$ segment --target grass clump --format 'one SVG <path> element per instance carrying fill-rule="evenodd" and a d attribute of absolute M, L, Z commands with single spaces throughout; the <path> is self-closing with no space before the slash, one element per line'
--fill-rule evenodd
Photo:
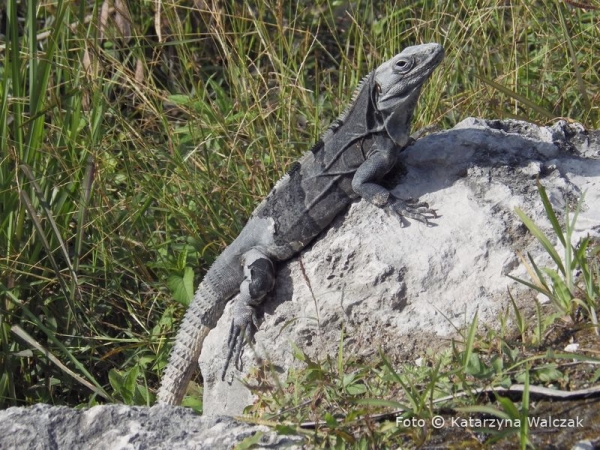
<path fill-rule="evenodd" d="M 593 240 L 589 236 L 581 240 L 575 247 L 572 243 L 572 237 L 578 215 L 585 197 L 581 196 L 571 220 L 568 207 L 565 213 L 565 231 L 563 232 L 543 186 L 538 182 L 538 190 L 544 206 L 547 216 L 551 223 L 556 236 L 564 250 L 564 258 L 560 257 L 558 252 L 550 240 L 536 224 L 520 209 L 516 209 L 517 214 L 530 231 L 538 240 L 557 266 L 556 270 L 548 268 L 540 269 L 528 254 L 529 264 L 523 259 L 533 283 L 512 277 L 517 281 L 528 286 L 549 298 L 559 314 L 565 315 L 575 322 L 581 310 L 596 329 L 596 333 L 600 336 L 596 311 L 600 294 L 598 283 L 600 276 L 599 267 L 596 259 L 600 251 L 600 245 L 593 246 Z M 576 282 L 576 273 L 580 278 L 579 283 Z"/>
<path fill-rule="evenodd" d="M 599 128 L 597 55 L 599 51 L 597 11 L 557 2 L 539 5 L 487 2 L 346 2 L 328 1 L 194 2 L 185 0 L 72 2 L 31 0 L 0 3 L 0 318 L 0 407 L 40 402 L 75 405 L 111 401 L 151 405 L 158 378 L 166 362 L 169 338 L 201 277 L 219 252 L 236 236 L 252 210 L 290 163 L 311 145 L 347 103 L 357 82 L 379 63 L 410 44 L 435 41 L 446 47 L 445 67 L 435 72 L 423 94 L 413 128 L 435 123 L 448 128 L 469 115 L 500 118 L 516 117 L 542 123 L 565 116 L 592 128 Z"/>

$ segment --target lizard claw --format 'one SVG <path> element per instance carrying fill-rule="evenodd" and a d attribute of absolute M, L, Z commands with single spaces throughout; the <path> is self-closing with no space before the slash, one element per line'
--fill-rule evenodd
<path fill-rule="evenodd" d="M 408 223 L 407 218 L 408 218 L 422 222 L 429 226 L 434 225 L 429 222 L 429 219 L 437 218 L 436 210 L 430 208 L 428 203 L 419 201 L 411 198 L 404 200 L 394 198 L 388 203 L 388 208 L 401 222 L 402 226 L 406 226 Z"/>
<path fill-rule="evenodd" d="M 251 340 L 255 328 L 257 328 L 255 310 L 252 306 L 242 305 L 238 303 L 234 308 L 234 317 L 231 322 L 230 331 L 228 339 L 228 352 L 225 364 L 222 371 L 221 380 L 224 381 L 226 373 L 235 351 L 235 367 L 240 369 L 241 356 L 244 343 Z"/>

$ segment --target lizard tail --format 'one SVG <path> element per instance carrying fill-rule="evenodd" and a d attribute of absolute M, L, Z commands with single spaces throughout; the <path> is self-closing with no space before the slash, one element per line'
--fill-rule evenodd
<path fill-rule="evenodd" d="M 164 372 L 160 387 L 157 396 L 158 404 L 177 405 L 181 404 L 189 383 L 197 364 L 202 349 L 203 341 L 211 329 L 199 323 L 194 324 L 194 318 L 190 317 L 192 312 L 190 307 L 186 313 L 184 320 L 177 334 L 176 340 L 169 359 L 169 362 Z"/>
<path fill-rule="evenodd" d="M 179 405 L 184 397 L 190 380 L 195 370 L 198 366 L 198 361 L 205 337 L 215 325 L 222 312 L 225 302 L 219 301 L 222 296 L 220 286 L 210 282 L 210 272 L 198 288 L 195 296 L 187 310 L 176 336 L 175 342 L 170 355 L 169 362 L 164 372 L 157 396 L 158 404 Z"/>

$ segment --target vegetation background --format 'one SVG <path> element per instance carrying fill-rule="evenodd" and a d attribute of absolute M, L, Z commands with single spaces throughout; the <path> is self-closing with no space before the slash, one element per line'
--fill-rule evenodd
<path fill-rule="evenodd" d="M 440 42 L 446 50 L 445 64 L 433 74 L 422 95 L 413 129 L 434 123 L 445 129 L 470 116 L 523 119 L 545 125 L 560 117 L 583 123 L 587 128 L 600 128 L 600 58 L 600 4 L 558 1 L 329 1 L 87 0 L 9 0 L 0 9 L 0 407 L 38 403 L 82 405 L 116 401 L 151 405 L 176 324 L 204 272 L 223 248 L 236 236 L 254 207 L 293 160 L 306 151 L 345 106 L 359 80 L 381 62 L 413 43 Z"/>

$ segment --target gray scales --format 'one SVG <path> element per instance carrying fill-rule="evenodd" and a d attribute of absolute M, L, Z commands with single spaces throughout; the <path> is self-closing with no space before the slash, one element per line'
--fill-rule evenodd
<path fill-rule="evenodd" d="M 427 204 L 396 198 L 378 182 L 395 166 L 399 152 L 410 143 L 410 124 L 422 86 L 443 59 L 444 51 L 438 43 L 411 46 L 379 66 L 360 82 L 349 105 L 311 150 L 304 155 L 276 185 L 256 209 L 239 235 L 218 257 L 201 282 L 180 326 L 158 393 L 158 403 L 177 405 L 181 403 L 192 375 L 197 366 L 204 339 L 222 316 L 226 302 L 235 297 L 233 316 L 228 344 L 229 350 L 222 378 L 234 354 L 237 363 L 244 341 L 256 326 L 255 311 L 275 284 L 275 262 L 285 261 L 296 255 L 332 223 L 334 218 L 354 201 L 361 198 L 396 215 L 403 222 L 405 217 L 425 222 L 437 215 Z"/>

